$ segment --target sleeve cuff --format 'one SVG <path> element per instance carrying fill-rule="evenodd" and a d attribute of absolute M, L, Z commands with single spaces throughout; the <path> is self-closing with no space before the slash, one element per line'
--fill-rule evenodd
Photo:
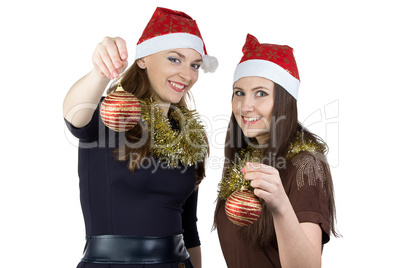
<path fill-rule="evenodd" d="M 330 239 L 330 225 L 328 221 L 326 220 L 324 216 L 319 213 L 311 211 L 305 211 L 301 212 L 295 213 L 300 223 L 311 222 L 309 223 L 314 223 L 319 225 L 322 231 L 322 244 L 328 243 Z"/>

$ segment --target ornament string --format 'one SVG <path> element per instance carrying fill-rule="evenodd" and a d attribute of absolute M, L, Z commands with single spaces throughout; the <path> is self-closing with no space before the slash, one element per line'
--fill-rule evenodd
<path fill-rule="evenodd" d="M 123 69 L 123 62 L 120 63 L 122 64 L 119 74 L 118 81 L 118 85 L 116 89 L 116 91 L 124 91 L 124 90 L 121 84 Z"/>

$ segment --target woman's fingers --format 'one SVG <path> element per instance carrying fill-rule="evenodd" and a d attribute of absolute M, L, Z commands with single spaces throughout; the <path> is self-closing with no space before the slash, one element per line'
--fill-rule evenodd
<path fill-rule="evenodd" d="M 109 79 L 113 79 L 113 78 L 112 74 L 115 69 L 114 68 L 110 58 L 105 48 L 102 43 L 99 43 L 93 54 L 93 63 L 95 68 L 100 71 L 101 75 L 108 77 Z"/>
<path fill-rule="evenodd" d="M 244 179 L 250 181 L 250 186 L 254 188 L 254 194 L 258 197 L 263 199 L 271 211 L 277 211 L 281 208 L 281 204 L 282 204 L 286 201 L 287 197 L 283 187 L 279 172 L 276 168 L 264 164 L 258 163 L 247 163 L 244 169 Z"/>
<path fill-rule="evenodd" d="M 124 62 L 125 61 L 127 61 L 128 57 L 128 55 L 126 43 L 122 38 L 116 37 L 115 40 L 116 45 L 120 56 L 120 60 Z"/>
<path fill-rule="evenodd" d="M 103 41 L 99 43 L 95 50 L 93 54 L 93 62 L 94 66 L 102 75 L 107 77 L 111 79 L 119 77 L 119 75 L 127 66 L 127 62 L 128 54 L 126 44 L 124 40 L 118 37 L 113 38 L 105 37 Z"/>
<path fill-rule="evenodd" d="M 277 169 L 271 166 L 266 165 L 261 163 L 253 162 L 248 162 L 244 168 L 244 172 L 247 173 L 256 172 L 260 172 L 268 174 L 273 175 L 279 174 Z"/>

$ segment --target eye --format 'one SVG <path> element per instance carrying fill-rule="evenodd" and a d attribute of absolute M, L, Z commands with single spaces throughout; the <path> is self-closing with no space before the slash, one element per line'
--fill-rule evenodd
<path fill-rule="evenodd" d="M 258 97 L 263 97 L 268 95 L 269 94 L 263 91 L 258 91 L 258 93 L 257 91 L 255 95 Z"/>
<path fill-rule="evenodd" d="M 201 67 L 201 64 L 193 64 L 190 66 L 197 70 Z"/>
<path fill-rule="evenodd" d="M 168 57 L 168 60 L 173 63 L 180 63 L 180 60 L 178 58 L 174 57 Z"/>
<path fill-rule="evenodd" d="M 234 92 L 234 95 L 237 96 L 244 96 L 245 95 L 243 91 L 238 90 Z"/>

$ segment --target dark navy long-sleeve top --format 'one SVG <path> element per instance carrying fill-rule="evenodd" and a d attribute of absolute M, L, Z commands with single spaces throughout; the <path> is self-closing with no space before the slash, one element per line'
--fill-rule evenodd
<path fill-rule="evenodd" d="M 115 150 L 125 139 L 124 133 L 117 133 L 107 128 L 99 117 L 99 105 L 90 123 L 82 128 L 76 128 L 66 121 L 67 126 L 74 136 L 79 139 L 78 169 L 80 184 L 80 197 L 87 235 L 103 235 L 107 234 L 118 235 L 161 236 L 169 236 L 183 233 L 185 243 L 187 248 L 195 247 L 200 245 L 196 223 L 196 214 L 198 191 L 194 191 L 195 185 L 195 171 L 193 166 L 180 166 L 176 168 L 169 168 L 165 162 L 149 155 L 134 173 L 130 172 L 127 167 L 128 161 L 118 161 L 115 156 Z M 130 161 L 137 161 L 134 155 Z M 175 127 L 173 119 L 172 126 Z"/>

